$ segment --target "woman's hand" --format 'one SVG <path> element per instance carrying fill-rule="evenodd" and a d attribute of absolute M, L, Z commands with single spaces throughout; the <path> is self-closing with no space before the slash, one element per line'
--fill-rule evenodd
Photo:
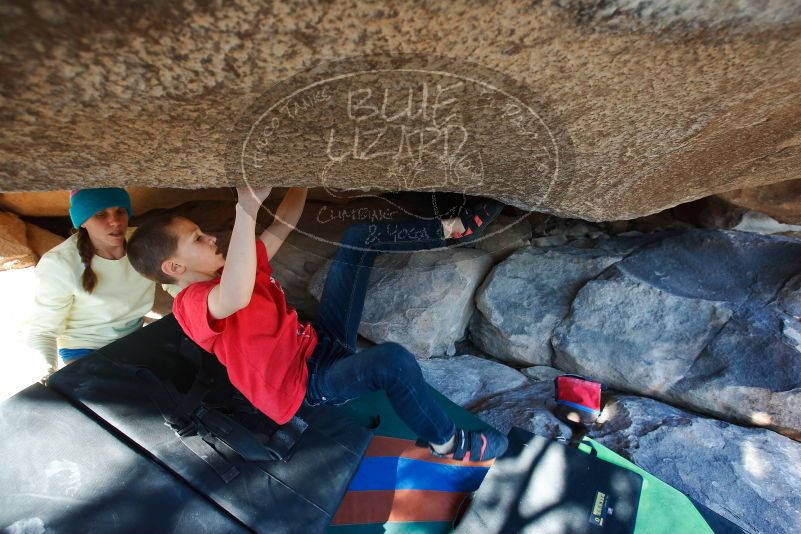
<path fill-rule="evenodd" d="M 255 220 L 261 205 L 269 195 L 272 188 L 271 186 L 258 188 L 253 188 L 248 186 L 237 188 L 238 199 L 238 203 L 245 211 L 249 215 Z"/>

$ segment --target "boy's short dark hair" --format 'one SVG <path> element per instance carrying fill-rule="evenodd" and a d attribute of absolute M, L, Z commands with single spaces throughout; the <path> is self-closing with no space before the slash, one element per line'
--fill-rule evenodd
<path fill-rule="evenodd" d="M 176 215 L 164 215 L 152 219 L 136 229 L 127 244 L 127 253 L 130 262 L 134 269 L 143 276 L 158 283 L 173 284 L 177 281 L 165 273 L 161 269 L 162 262 L 174 254 L 178 246 L 178 237 L 168 230 Z"/>

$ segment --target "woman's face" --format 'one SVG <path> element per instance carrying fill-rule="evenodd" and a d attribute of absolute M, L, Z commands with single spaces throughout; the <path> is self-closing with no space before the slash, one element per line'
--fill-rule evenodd
<path fill-rule="evenodd" d="M 128 213 L 126 209 L 122 207 L 111 207 L 96 213 L 84 222 L 81 226 L 86 229 L 92 242 L 96 249 L 100 249 L 115 248 L 123 245 L 125 239 L 128 226 Z"/>

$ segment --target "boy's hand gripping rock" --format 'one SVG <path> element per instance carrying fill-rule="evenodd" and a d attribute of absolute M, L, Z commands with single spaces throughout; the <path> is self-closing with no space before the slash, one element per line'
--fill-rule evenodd
<path fill-rule="evenodd" d="M 245 211 L 249 215 L 255 220 L 261 205 L 269 195 L 272 188 L 271 186 L 258 188 L 246 187 L 237 187 L 238 203 Z"/>

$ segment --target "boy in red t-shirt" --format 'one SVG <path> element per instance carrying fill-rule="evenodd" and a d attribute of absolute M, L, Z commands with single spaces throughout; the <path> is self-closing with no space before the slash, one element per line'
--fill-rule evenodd
<path fill-rule="evenodd" d="M 486 202 L 454 219 L 353 225 L 346 232 L 327 277 L 315 326 L 299 321 L 296 311 L 287 305 L 283 291 L 274 277 L 269 263 L 300 218 L 306 198 L 306 189 L 290 189 L 276 211 L 275 221 L 254 241 L 256 214 L 272 188 L 238 189 L 236 216 L 227 257 L 222 256 L 213 237 L 203 233 L 193 221 L 180 217 L 159 218 L 141 226 L 130 239 L 127 252 L 133 267 L 143 275 L 157 282 L 178 284 L 182 289 L 173 303 L 173 313 L 188 337 L 223 362 L 232 384 L 261 411 L 281 425 L 291 419 L 304 401 L 310 404 L 340 404 L 374 390 L 383 389 L 401 419 L 429 445 L 434 455 L 481 462 L 503 453 L 508 443 L 504 436 L 493 430 L 479 432 L 458 429 L 432 397 L 414 356 L 397 343 L 383 343 L 356 353 L 356 338 L 372 262 L 379 252 L 427 249 L 445 246 L 447 237 L 453 242 L 471 242 L 501 212 L 502 204 Z"/>

